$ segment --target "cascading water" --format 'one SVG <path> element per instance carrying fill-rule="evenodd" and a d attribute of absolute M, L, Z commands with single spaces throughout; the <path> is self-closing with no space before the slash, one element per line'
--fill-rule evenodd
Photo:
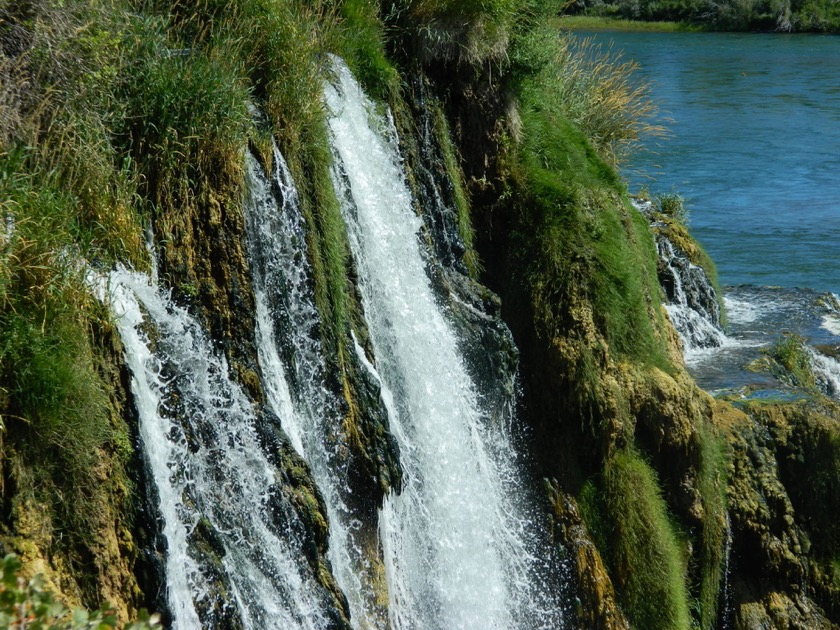
<path fill-rule="evenodd" d="M 248 195 L 245 210 L 249 257 L 256 303 L 256 326 L 260 368 L 269 402 L 300 455 L 305 458 L 324 497 L 330 522 L 330 559 L 337 582 L 347 597 L 354 626 L 358 628 L 379 628 L 386 626 L 387 614 L 377 602 L 377 595 L 357 533 L 362 525 L 342 498 L 351 492 L 337 447 L 341 420 L 338 403 L 325 384 L 325 363 L 318 334 L 321 324 L 315 304 L 311 269 L 306 255 L 305 226 L 296 190 L 284 158 L 275 144 L 273 148 L 274 171 L 270 182 L 261 166 L 251 154 L 247 154 Z"/>
<path fill-rule="evenodd" d="M 226 361 L 217 355 L 199 323 L 184 309 L 172 303 L 167 293 L 143 274 L 117 269 L 101 280 L 100 295 L 111 305 L 125 349 L 125 360 L 132 373 L 131 387 L 139 415 L 139 429 L 144 453 L 159 500 L 166 545 L 166 584 L 173 628 L 191 630 L 201 627 L 253 628 L 284 627 L 320 629 L 334 626 L 328 597 L 307 560 L 305 527 L 282 492 L 272 456 L 282 445 L 272 444 L 271 418 L 257 412 L 238 385 L 230 379 Z"/>
<path fill-rule="evenodd" d="M 705 271 L 700 267 L 690 262 L 685 255 L 677 251 L 669 239 L 660 233 L 656 238 L 660 264 L 659 277 L 668 299 L 666 309 L 673 324 L 680 335 L 687 353 L 698 349 L 719 347 L 725 345 L 726 337 L 722 329 L 720 307 L 715 290 Z"/>
<path fill-rule="evenodd" d="M 335 81 L 324 86 L 335 165 L 333 174 L 359 276 L 359 286 L 377 359 L 376 370 L 392 400 L 391 428 L 399 441 L 404 478 L 402 494 L 388 496 L 379 516 L 390 602 L 389 615 L 394 628 L 562 628 L 563 616 L 556 591 L 548 587 L 538 556 L 546 550 L 534 548 L 539 536 L 531 513 L 521 504 L 511 445 L 501 423 L 493 423 L 481 410 L 476 391 L 458 349 L 458 337 L 433 294 L 418 236 L 421 220 L 414 214 L 397 147 L 396 134 L 388 120 L 378 115 L 341 60 L 333 59 Z"/>
<path fill-rule="evenodd" d="M 811 348 L 806 346 L 805 350 L 808 355 L 815 378 L 818 386 L 826 395 L 836 398 L 840 398 L 840 361 L 833 357 L 828 356 Z"/>

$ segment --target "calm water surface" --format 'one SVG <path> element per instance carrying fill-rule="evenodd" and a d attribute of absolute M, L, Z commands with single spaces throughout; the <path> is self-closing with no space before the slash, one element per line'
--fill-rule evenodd
<path fill-rule="evenodd" d="M 655 94 L 672 132 L 670 140 L 648 146 L 656 152 L 640 155 L 626 171 L 633 191 L 645 184 L 652 192 L 678 192 L 686 198 L 692 231 L 717 263 L 722 285 L 746 284 L 803 287 L 840 293 L 840 36 L 674 33 L 598 33 L 594 37 L 640 63 L 642 73 L 654 83 Z"/>

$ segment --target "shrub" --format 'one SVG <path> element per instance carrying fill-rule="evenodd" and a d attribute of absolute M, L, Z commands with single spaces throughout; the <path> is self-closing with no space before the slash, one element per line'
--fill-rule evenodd
<path fill-rule="evenodd" d="M 45 590 L 42 576 L 36 576 L 28 581 L 21 576 L 21 564 L 15 555 L 7 555 L 0 562 L 0 626 L 4 627 L 37 630 L 103 630 L 121 627 L 125 630 L 152 630 L 161 627 L 158 615 L 150 616 L 142 610 L 136 622 L 120 626 L 114 613 L 107 605 L 92 613 L 82 609 L 69 609 L 54 599 L 51 593 Z"/>
<path fill-rule="evenodd" d="M 817 391 L 818 389 L 810 358 L 806 348 L 806 342 L 805 338 L 797 334 L 790 333 L 783 336 L 770 348 L 768 354 L 776 363 L 778 367 L 776 371 L 779 376 L 791 385 Z"/>

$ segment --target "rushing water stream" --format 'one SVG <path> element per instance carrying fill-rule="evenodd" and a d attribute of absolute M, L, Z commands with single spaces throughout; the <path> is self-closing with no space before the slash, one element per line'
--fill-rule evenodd
<path fill-rule="evenodd" d="M 159 501 L 166 547 L 166 585 L 174 629 L 194 630 L 200 627 L 230 627 L 233 622 L 246 628 L 291 627 L 318 629 L 330 626 L 326 597 L 306 561 L 301 523 L 279 490 L 275 464 L 269 456 L 261 429 L 273 421 L 257 412 L 240 387 L 230 377 L 226 361 L 217 354 L 198 321 L 144 274 L 117 269 L 103 282 L 102 295 L 109 300 L 118 324 L 132 378 L 132 390 L 139 415 L 141 440 Z"/>
<path fill-rule="evenodd" d="M 517 501 L 516 470 L 512 464 L 512 449 L 501 426 L 493 426 L 481 411 L 475 388 L 465 368 L 453 327 L 444 315 L 429 281 L 418 235 L 421 224 L 412 207 L 392 125 L 374 109 L 342 62 L 334 60 L 335 81 L 325 87 L 336 167 L 334 177 L 359 275 L 359 283 L 376 357 L 376 371 L 393 398 L 391 427 L 399 442 L 405 478 L 401 494 L 388 496 L 379 518 L 390 598 L 390 619 L 395 628 L 453 629 L 458 628 L 562 627 L 561 608 L 538 575 L 538 551 L 529 542 L 538 539 L 530 513 Z"/>
<path fill-rule="evenodd" d="M 353 339 L 359 368 L 381 387 L 381 398 L 400 449 L 404 480 L 401 492 L 388 494 L 378 515 L 379 533 L 364 525 L 347 500 L 352 494 L 342 442 L 342 400 L 329 388 L 302 211 L 288 167 L 275 144 L 269 172 L 246 150 L 246 242 L 254 292 L 257 353 L 266 404 L 256 404 L 232 378 L 226 361 L 190 310 L 175 303 L 156 277 L 119 268 L 91 281 L 113 311 L 123 343 L 146 461 L 158 504 L 165 547 L 166 592 L 172 628 L 328 628 L 340 624 L 322 578 L 308 559 L 306 526 L 285 494 L 278 474 L 284 460 L 305 458 L 325 503 L 330 526 L 329 567 L 348 602 L 353 628 L 524 628 L 563 628 L 560 564 L 537 510 L 525 489 L 524 472 L 510 433 L 514 420 L 512 359 L 490 359 L 499 365 L 480 377 L 463 352 L 465 320 L 506 340 L 504 324 L 469 302 L 469 280 L 446 276 L 465 293 L 450 296 L 468 316 L 456 327 L 440 293 L 445 274 L 462 274 L 455 247 L 444 248 L 449 258 L 444 262 L 421 237 L 421 224 L 406 184 L 394 125 L 366 98 L 342 61 L 333 59 L 334 80 L 324 86 L 335 165 L 332 176 L 346 224 L 375 359 Z M 444 210 L 442 199 L 434 199 L 436 213 Z"/>
<path fill-rule="evenodd" d="M 256 307 L 257 340 L 262 377 L 271 405 L 300 455 L 306 459 L 326 502 L 330 526 L 330 558 L 335 576 L 348 600 L 355 625 L 360 628 L 381 628 L 387 618 L 378 603 L 373 581 L 365 561 L 363 546 L 355 535 L 362 525 L 342 498 L 353 491 L 347 485 L 347 475 L 337 450 L 341 419 L 337 401 L 326 385 L 324 355 L 318 336 L 321 322 L 316 308 L 311 269 L 307 257 L 304 222 L 296 189 L 283 156 L 274 144 L 273 157 L 274 171 L 269 179 L 253 155 L 247 154 L 248 196 L 245 209 L 250 264 L 253 276 Z"/>

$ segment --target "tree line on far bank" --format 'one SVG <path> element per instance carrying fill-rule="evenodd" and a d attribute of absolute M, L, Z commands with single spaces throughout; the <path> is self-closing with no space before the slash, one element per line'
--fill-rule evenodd
<path fill-rule="evenodd" d="M 574 0 L 568 9 L 569 13 L 581 13 L 597 16 L 646 21 L 670 21 L 697 24 L 714 30 L 804 32 L 840 32 L 840 3 L 836 0 Z"/>

